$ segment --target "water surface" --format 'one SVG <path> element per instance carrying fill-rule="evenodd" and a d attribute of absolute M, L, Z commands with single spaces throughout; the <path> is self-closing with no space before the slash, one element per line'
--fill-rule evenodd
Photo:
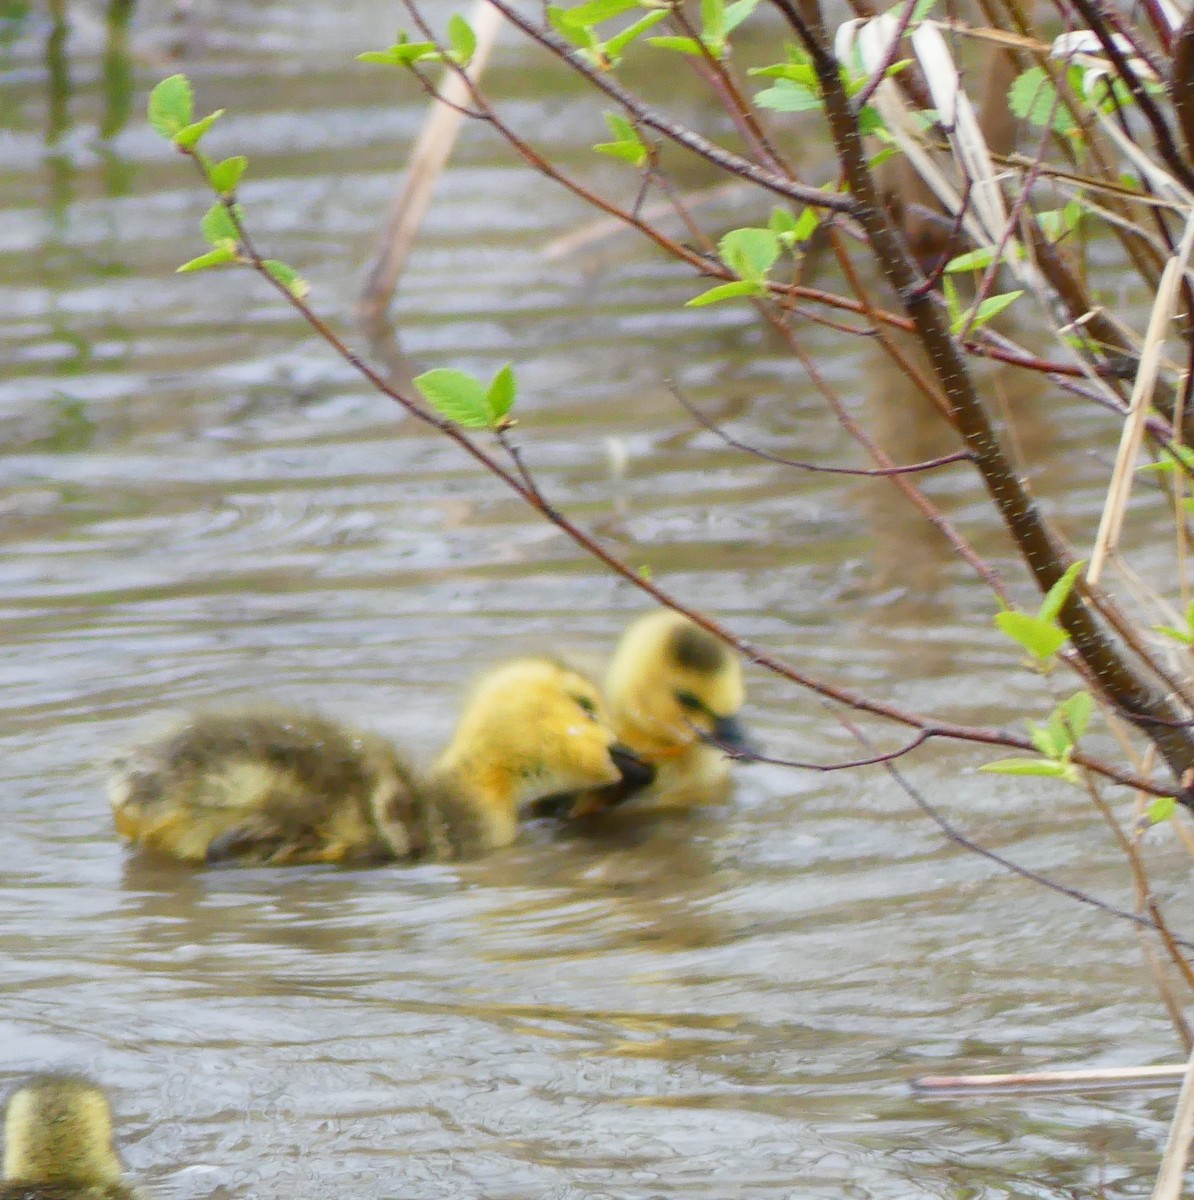
<path fill-rule="evenodd" d="M 187 170 L 141 122 L 145 92 L 182 52 L 203 108 L 228 107 L 212 152 L 249 154 L 245 201 L 260 242 L 312 280 L 314 301 L 343 324 L 424 105 L 414 89 L 351 60 L 392 37 L 396 8 L 373 0 L 196 6 L 181 24 L 159 5 L 134 14 L 125 48 L 108 46 L 101 13 L 83 5 L 65 42 L 33 11 L 0 41 L 0 555 L 0 764 L 8 856 L 0 874 L 0 1077 L 45 1065 L 83 1066 L 112 1085 L 132 1169 L 161 1196 L 652 1197 L 1147 1196 L 1172 1101 L 1167 1092 L 918 1100 L 905 1082 L 920 1072 L 1163 1062 L 1179 1053 L 1141 964 L 1134 933 L 957 851 L 883 775 L 743 769 L 732 804 L 688 821 L 625 820 L 589 839 L 533 826 L 518 845 L 475 864 L 385 869 L 179 872 L 135 860 L 115 842 L 102 793 L 102 758 L 160 710 L 257 694 L 323 707 L 395 736 L 425 761 L 444 738 L 468 678 L 494 658 L 549 647 L 600 657 L 642 602 L 438 438 L 371 393 L 250 276 L 178 277 L 206 203 Z M 736 305 L 703 314 L 680 307 L 695 289 L 688 277 L 624 236 L 550 263 L 542 249 L 589 219 L 576 202 L 518 165 L 491 134 L 466 130 L 399 297 L 401 347 L 417 361 L 489 374 L 511 359 L 521 376 L 519 440 L 547 493 L 671 588 L 807 670 L 958 719 L 1009 723 L 1054 701 L 991 630 L 991 597 L 881 481 L 849 485 L 746 457 L 691 426 L 665 380 L 758 445 L 820 461 L 859 463 L 801 372 Z M 1130 905 L 1126 871 L 1078 793 L 973 773 L 981 757 L 936 747 L 908 762 L 908 778 L 978 839 L 1059 878 Z M 510 39 L 491 72 L 492 91 L 542 148 L 612 189 L 613 167 L 586 151 L 601 125 L 566 78 Z M 1071 534 L 1091 530 L 1102 495 L 1070 488 L 1081 458 L 1115 445 L 1110 419 L 1010 376 L 1028 438 L 1046 450 L 1039 487 Z M 815 699 L 752 669 L 750 722 L 774 753 L 810 760 L 857 757 L 858 748 Z M 923 456 L 930 443 L 872 358 L 809 330 L 821 367 L 899 456 Z M 972 478 L 957 467 L 928 487 L 979 546 L 1019 578 Z M 1167 838 L 1154 838 L 1158 891 L 1177 919 L 1189 913 L 1188 863 Z"/>

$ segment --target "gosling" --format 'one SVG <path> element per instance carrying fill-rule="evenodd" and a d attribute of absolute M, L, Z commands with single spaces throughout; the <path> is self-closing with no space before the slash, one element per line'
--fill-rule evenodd
<path fill-rule="evenodd" d="M 388 860 L 470 858 L 515 841 L 520 807 L 548 794 L 607 786 L 643 786 L 651 770 L 633 753 L 617 744 L 597 689 L 587 678 L 548 658 L 512 660 L 483 677 L 467 702 L 452 740 L 424 779 L 419 779 L 387 740 L 311 714 L 278 709 L 201 713 L 129 751 L 118 762 L 108 790 L 118 832 L 133 844 L 188 863 L 230 861 L 274 865 L 309 863 L 361 864 Z"/>
<path fill-rule="evenodd" d="M 136 1200 L 136 1192 L 121 1182 L 122 1164 L 112 1144 L 113 1130 L 111 1109 L 104 1091 L 86 1078 L 66 1075 L 38 1075 L 12 1094 L 6 1108 L 3 1181 L 0 1185 L 0 1200 Z"/>
<path fill-rule="evenodd" d="M 538 802 L 533 811 L 538 815 L 581 817 L 613 807 L 633 797 L 637 808 L 690 808 L 721 801 L 729 789 L 731 760 L 724 751 L 748 752 L 752 747 L 738 716 L 746 698 L 741 665 L 725 643 L 674 610 L 658 610 L 637 618 L 623 633 L 608 667 L 603 692 L 618 739 L 655 770 L 652 785 L 623 781 L 611 786 Z"/>

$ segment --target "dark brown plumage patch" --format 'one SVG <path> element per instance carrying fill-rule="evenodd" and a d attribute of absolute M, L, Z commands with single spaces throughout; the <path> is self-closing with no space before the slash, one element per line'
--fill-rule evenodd
<path fill-rule="evenodd" d="M 712 674 L 722 669 L 727 662 L 728 652 L 721 642 L 706 631 L 692 625 L 686 624 L 677 628 L 671 636 L 669 650 L 678 666 L 703 674 Z"/>

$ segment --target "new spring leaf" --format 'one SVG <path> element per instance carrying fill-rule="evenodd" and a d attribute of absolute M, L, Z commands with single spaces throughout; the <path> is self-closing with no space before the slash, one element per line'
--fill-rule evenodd
<path fill-rule="evenodd" d="M 502 429 L 508 422 L 507 416 L 514 402 L 517 387 L 511 366 L 507 364 L 498 371 L 488 388 L 479 380 L 463 371 L 446 368 L 433 369 L 415 378 L 414 383 L 429 405 L 442 416 L 463 427 L 477 429 Z"/>
<path fill-rule="evenodd" d="M 157 84 L 151 92 L 148 104 L 148 118 L 155 131 L 165 138 L 173 141 L 177 134 L 191 124 L 193 112 L 193 95 L 190 83 L 183 74 L 175 74 Z"/>

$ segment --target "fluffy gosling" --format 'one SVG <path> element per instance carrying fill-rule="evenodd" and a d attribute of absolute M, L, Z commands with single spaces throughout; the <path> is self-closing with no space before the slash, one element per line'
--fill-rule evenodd
<path fill-rule="evenodd" d="M 654 782 L 648 787 L 623 783 L 566 797 L 551 797 L 536 806 L 535 813 L 578 817 L 602 811 L 634 797 L 636 808 L 688 808 L 719 801 L 728 791 L 730 761 L 721 748 L 749 750 L 749 740 L 737 716 L 746 698 L 740 661 L 724 643 L 679 613 L 661 609 L 635 619 L 623 633 L 608 667 L 604 683 L 604 696 L 618 739 L 654 768 Z"/>
<path fill-rule="evenodd" d="M 112 1113 L 105 1093 L 94 1083 L 78 1076 L 38 1075 L 16 1090 L 8 1101 L 5 1118 L 5 1148 L 0 1200 L 137 1200 L 134 1191 L 121 1182 L 122 1165 L 112 1143 L 113 1135 Z"/>
<path fill-rule="evenodd" d="M 140 847 L 191 863 L 233 860 L 258 864 L 335 863 L 352 864 L 399 859 L 441 859 L 474 856 L 511 843 L 517 835 L 519 808 L 547 794 L 606 786 L 641 786 L 651 773 L 633 753 L 616 744 L 597 689 L 588 679 L 552 659 L 532 658 L 504 663 L 482 678 L 466 704 L 452 739 L 426 777 L 420 780 L 386 740 L 311 714 L 274 709 L 195 714 L 174 728 L 133 748 L 119 760 L 108 790 L 118 833 Z"/>

